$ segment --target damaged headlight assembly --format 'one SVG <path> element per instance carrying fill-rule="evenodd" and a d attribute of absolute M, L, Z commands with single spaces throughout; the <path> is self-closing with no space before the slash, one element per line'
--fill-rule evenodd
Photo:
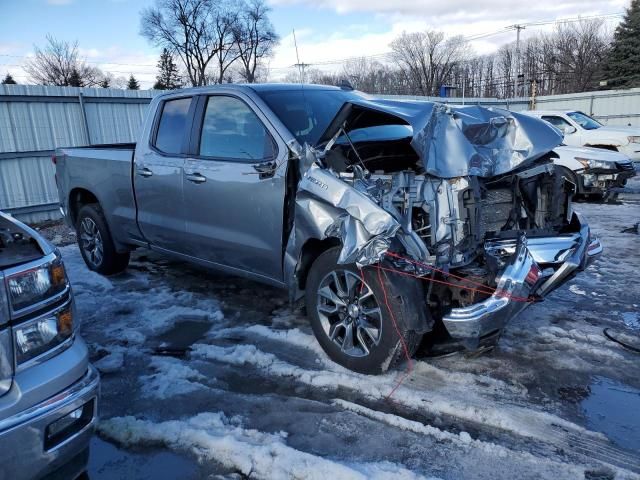
<path fill-rule="evenodd" d="M 575 160 L 582 164 L 586 170 L 592 169 L 615 170 L 617 165 L 613 162 L 606 161 L 594 159 L 585 158 L 581 157 L 575 157 Z"/>

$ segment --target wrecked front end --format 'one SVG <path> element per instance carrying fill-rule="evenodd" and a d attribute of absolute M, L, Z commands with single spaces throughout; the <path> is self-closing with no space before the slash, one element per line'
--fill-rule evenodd
<path fill-rule="evenodd" d="M 591 237 L 588 225 L 572 210 L 571 197 L 576 188 L 554 169 L 551 150 L 563 140 L 555 130 L 543 122 L 504 111 L 473 107 L 453 107 L 423 102 L 364 101 L 344 105 L 316 148 L 307 147 L 299 156 L 299 175 L 293 225 L 286 252 L 286 268 L 293 292 L 299 292 L 303 285 L 303 247 L 308 240 L 333 240 L 341 246 L 339 263 L 356 264 L 360 269 L 377 268 L 387 276 L 409 276 L 423 281 L 423 299 L 431 324 L 417 327 L 423 333 L 438 329 L 472 349 L 484 338 L 492 336 L 529 304 L 539 300 L 588 264 L 588 260 L 603 251 L 597 239 Z"/>

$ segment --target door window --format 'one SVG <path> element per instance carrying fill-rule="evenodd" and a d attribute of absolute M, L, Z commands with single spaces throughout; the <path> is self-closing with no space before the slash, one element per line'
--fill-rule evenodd
<path fill-rule="evenodd" d="M 164 153 L 173 154 L 179 154 L 182 150 L 182 144 L 184 136 L 191 99 L 189 96 L 188 98 L 181 98 L 164 102 L 158 127 L 155 143 L 155 147 Z"/>
<path fill-rule="evenodd" d="M 274 156 L 274 146 L 272 138 L 260 120 L 250 107 L 238 98 L 227 96 L 212 96 L 208 98 L 201 132 L 199 156 L 233 160 L 252 161 L 269 159 Z"/>
<path fill-rule="evenodd" d="M 556 127 L 562 131 L 571 130 L 572 126 L 569 122 L 561 117 L 555 116 L 541 116 L 542 120 L 546 121 Z"/>

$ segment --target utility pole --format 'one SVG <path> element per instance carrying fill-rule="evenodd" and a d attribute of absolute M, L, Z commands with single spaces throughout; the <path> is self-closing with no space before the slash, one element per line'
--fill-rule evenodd
<path fill-rule="evenodd" d="M 536 106 L 537 85 L 537 80 L 534 78 L 531 82 L 531 94 L 529 108 L 531 110 L 535 110 Z"/>
<path fill-rule="evenodd" d="M 515 67 L 514 90 L 514 98 L 517 97 L 518 85 L 519 76 L 520 72 L 520 36 L 521 30 L 525 29 L 525 26 L 520 24 L 516 24 L 506 28 L 516 30 L 517 34 L 516 44 L 515 61 Z"/>
<path fill-rule="evenodd" d="M 305 82 L 305 68 L 311 66 L 311 64 L 301 63 L 297 63 L 293 65 L 294 67 L 298 68 L 301 80 L 301 84 Z"/>
<path fill-rule="evenodd" d="M 294 67 L 298 68 L 300 77 L 300 83 L 304 85 L 305 79 L 305 68 L 312 65 L 300 62 L 300 58 L 299 56 L 297 42 L 295 34 L 295 29 L 293 29 L 293 36 L 296 54 L 297 60 L 298 63 L 294 64 Z"/>

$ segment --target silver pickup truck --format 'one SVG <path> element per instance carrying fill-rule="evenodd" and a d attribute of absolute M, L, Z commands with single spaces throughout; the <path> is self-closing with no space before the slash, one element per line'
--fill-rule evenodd
<path fill-rule="evenodd" d="M 61 148 L 56 151 L 57 181 L 63 215 L 77 231 L 80 248 L 88 268 L 109 275 L 126 269 L 131 249 L 144 247 L 234 275 L 242 275 L 290 290 L 291 301 L 305 300 L 307 315 L 319 343 L 335 362 L 359 372 L 377 374 L 418 349 L 453 342 L 467 349 L 495 341 L 508 320 L 568 279 L 603 249 L 583 219 L 572 210 L 571 198 L 576 186 L 554 171 L 552 150 L 563 141 L 558 131 L 541 120 L 505 111 L 478 107 L 451 107 L 437 103 L 381 100 L 347 89 L 308 85 L 218 85 L 171 92 L 153 99 L 138 144 Z"/>
<path fill-rule="evenodd" d="M 0 478 L 14 480 L 48 478 L 74 479 L 84 471 L 88 457 L 89 442 L 97 416 L 99 377 L 94 368 L 89 364 L 87 347 L 76 332 L 79 324 L 70 287 L 60 255 L 54 248 L 33 230 L 0 212 Z"/>

